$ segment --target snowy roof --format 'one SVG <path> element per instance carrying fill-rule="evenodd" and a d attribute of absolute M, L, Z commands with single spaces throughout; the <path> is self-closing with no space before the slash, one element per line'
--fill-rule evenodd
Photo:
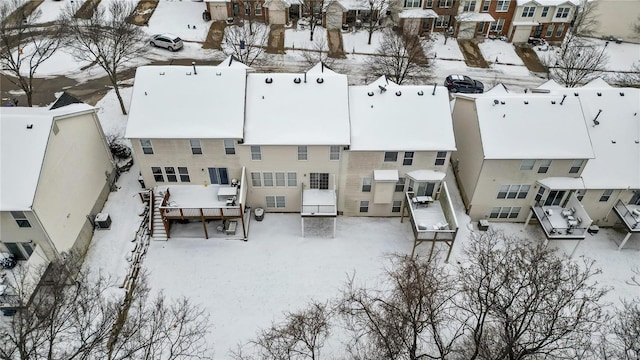
<path fill-rule="evenodd" d="M 245 80 L 246 72 L 244 68 L 224 66 L 195 66 L 196 75 L 192 66 L 143 66 L 137 68 L 126 132 L 126 138 L 167 138 L 226 139 L 243 138 Z"/>
<path fill-rule="evenodd" d="M 521 6 L 529 4 L 536 4 L 540 6 L 557 6 L 565 4 L 577 6 L 578 5 L 580 0 L 517 0 L 517 6 Z"/>
<path fill-rule="evenodd" d="M 442 181 L 445 177 L 446 173 L 434 170 L 428 170 L 417 170 L 409 172 L 406 175 L 410 177 L 416 181 Z"/>
<path fill-rule="evenodd" d="M 547 81 L 538 87 L 538 88 L 542 89 L 546 89 L 550 90 L 553 89 L 564 88 L 563 86 L 558 83 L 554 80 L 549 80 Z"/>
<path fill-rule="evenodd" d="M 292 73 L 252 73 L 247 76 L 247 87 L 246 100 L 249 105 L 246 109 L 244 143 L 258 145 L 346 145 L 350 144 L 349 129 L 349 112 L 348 83 L 346 75 L 338 74 L 326 68 L 321 72 L 315 67 L 307 73 L 300 74 Z"/>
<path fill-rule="evenodd" d="M 492 22 L 496 20 L 488 13 L 467 12 L 463 12 L 455 17 L 457 21 L 464 22 Z"/>
<path fill-rule="evenodd" d="M 493 87 L 489 90 L 484 92 L 486 94 L 491 94 L 495 95 L 504 94 L 510 93 L 509 92 L 508 88 L 503 84 L 505 83 L 499 83 Z"/>
<path fill-rule="evenodd" d="M 351 129 L 351 150 L 366 151 L 455 151 L 455 144 L 448 93 L 447 89 L 441 86 L 427 85 L 399 85 L 389 82 L 386 86 L 380 85 L 380 78 L 372 84 L 363 86 L 351 86 L 349 90 Z M 380 90 L 382 86 L 386 91 Z"/>
<path fill-rule="evenodd" d="M 563 99 L 563 95 L 541 94 L 505 94 L 501 95 L 490 93 L 466 98 L 475 99 L 476 108 L 485 158 L 490 159 L 586 159 L 593 158 L 593 151 L 578 99 L 572 96 Z"/>
<path fill-rule="evenodd" d="M 538 26 L 540 23 L 536 21 L 514 21 L 512 24 L 515 26 Z"/>
<path fill-rule="evenodd" d="M 374 170 L 374 180 L 377 181 L 390 181 L 397 182 L 399 178 L 399 174 L 397 170 Z"/>
<path fill-rule="evenodd" d="M 228 3 L 232 1 L 230 0 L 204 0 L 204 2 L 219 3 Z"/>
<path fill-rule="evenodd" d="M 565 190 L 584 189 L 585 187 L 582 177 L 549 177 L 536 181 L 545 187 L 552 190 Z"/>
<path fill-rule="evenodd" d="M 404 9 L 399 13 L 399 17 L 402 18 L 438 18 L 438 14 L 434 11 L 430 9 L 421 9 L 416 8 L 412 9 Z"/>
<path fill-rule="evenodd" d="M 336 2 L 340 4 L 344 9 L 349 10 L 370 10 L 371 6 L 369 5 L 369 1 L 365 0 L 337 0 Z M 374 4 L 375 7 L 379 7 L 379 5 Z"/>
<path fill-rule="evenodd" d="M 52 110 L 45 108 L 11 107 L 2 108 L 0 115 L 0 211 L 29 211 L 33 202 L 38 181 L 50 132 L 54 118 L 89 111 L 95 111 L 94 107 L 84 104 L 72 104 Z"/>
<path fill-rule="evenodd" d="M 612 88 L 612 86 L 608 84 L 605 80 L 600 77 L 597 78 L 584 85 L 583 88 Z"/>
<path fill-rule="evenodd" d="M 230 55 L 219 64 L 217 65 L 220 67 L 234 67 L 243 69 L 247 69 L 250 67 L 243 63 L 234 56 Z"/>

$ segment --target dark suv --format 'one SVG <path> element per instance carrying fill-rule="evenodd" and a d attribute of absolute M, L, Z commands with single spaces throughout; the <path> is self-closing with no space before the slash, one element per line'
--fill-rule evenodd
<path fill-rule="evenodd" d="M 474 80 L 467 76 L 463 75 L 454 75 L 448 75 L 444 83 L 444 84 L 450 92 L 457 93 L 457 92 L 464 93 L 483 93 L 484 89 L 484 85 L 480 81 Z"/>

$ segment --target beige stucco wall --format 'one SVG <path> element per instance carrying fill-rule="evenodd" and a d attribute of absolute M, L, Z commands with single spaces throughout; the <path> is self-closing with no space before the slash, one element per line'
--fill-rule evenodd
<path fill-rule="evenodd" d="M 594 36 L 607 36 L 611 35 L 629 42 L 640 43 L 640 34 L 634 34 L 633 29 L 633 25 L 637 22 L 640 15 L 640 0 L 598 0 L 589 3 L 594 7 L 594 15 L 598 20 L 595 26 L 595 31 Z"/>
<path fill-rule="evenodd" d="M 230 15 L 228 14 L 227 5 L 226 3 L 216 3 L 208 2 L 207 5 L 209 10 L 211 14 L 211 19 L 214 21 L 227 19 Z"/>
<path fill-rule="evenodd" d="M 210 182 L 208 167 L 228 168 L 229 179 L 240 178 L 242 167 L 239 152 L 241 146 L 237 144 L 237 140 L 234 139 L 236 154 L 230 155 L 225 154 L 224 139 L 199 139 L 203 154 L 193 155 L 189 139 L 151 139 L 154 154 L 143 154 L 139 139 L 131 139 L 134 155 L 147 188 L 151 188 L 160 185 L 164 186 L 180 184 L 203 185 L 205 181 Z M 154 180 L 151 167 L 162 167 L 164 172 L 164 167 L 174 167 L 177 174 L 177 167 L 188 167 L 190 182 L 182 183 L 178 174 L 178 183 L 166 182 L 161 183 Z"/>
<path fill-rule="evenodd" d="M 55 258 L 55 255 L 45 236 L 45 232 L 36 218 L 32 211 L 24 211 L 24 213 L 31 226 L 31 227 L 20 228 L 17 224 L 9 211 L 4 212 L 0 212 L 0 242 L 19 243 L 30 243 L 31 246 L 38 250 L 41 255 L 50 260 Z M 0 246 L 0 251 L 8 252 L 8 249 L 4 245 Z"/>
<path fill-rule="evenodd" d="M 113 170 L 113 162 L 95 113 L 54 120 L 59 133 L 51 132 L 47 146 L 34 201 L 33 209 L 59 252 L 70 251 L 75 245 L 83 254 L 91 238 L 93 229 L 86 216 L 94 216 L 102 207 L 109 191 L 107 177 Z"/>
<path fill-rule="evenodd" d="M 250 145 L 243 145 L 238 147 L 238 152 L 246 168 L 247 184 L 248 188 L 247 205 L 254 207 L 263 207 L 266 211 L 289 212 L 300 212 L 301 206 L 301 188 L 309 189 L 309 173 L 329 173 L 329 189 L 337 188 L 340 181 L 340 160 L 329 160 L 330 146 L 307 146 L 308 160 L 298 160 L 298 149 L 297 145 L 282 146 L 274 145 L 261 146 L 262 160 L 251 160 Z M 297 175 L 298 187 L 263 187 L 254 187 L 251 183 L 251 172 L 273 172 L 275 182 L 275 172 L 295 172 Z M 271 209 L 266 209 L 266 196 L 285 196 L 285 208 Z M 344 152 L 341 145 L 341 157 Z"/>
<path fill-rule="evenodd" d="M 614 213 L 613 208 L 618 199 L 622 201 L 624 204 L 628 204 L 634 193 L 632 190 L 614 190 L 608 201 L 602 203 L 600 199 L 606 189 L 589 189 L 586 192 L 581 202 L 591 218 L 592 218 L 594 224 L 600 226 L 612 226 L 618 223 L 622 223 L 619 217 Z"/>
<path fill-rule="evenodd" d="M 281 25 L 286 24 L 287 18 L 286 13 L 289 8 L 282 0 L 273 0 L 266 5 L 269 15 L 269 24 L 277 24 Z"/>
<path fill-rule="evenodd" d="M 571 22 L 574 16 L 575 11 L 575 7 L 569 3 L 562 4 L 561 6 L 550 6 L 546 17 L 540 16 L 542 15 L 544 6 L 537 5 L 533 2 L 531 2 L 517 7 L 514 13 L 513 22 L 528 22 L 551 23 L 549 22 L 558 23 L 567 23 Z M 570 8 L 571 10 L 566 18 L 557 18 L 555 17 L 558 7 L 566 8 Z M 535 6 L 535 12 L 533 17 L 522 17 L 524 7 L 530 7 Z"/>
<path fill-rule="evenodd" d="M 482 166 L 484 158 L 476 111 L 474 102 L 458 97 L 456 101 L 453 113 L 453 127 L 456 140 L 457 151 L 453 152 L 451 156 L 454 171 L 456 175 L 462 197 L 465 205 L 469 206 L 470 200 L 473 196 Z"/>
<path fill-rule="evenodd" d="M 397 162 L 384 162 L 384 151 L 349 151 L 348 157 L 345 157 L 343 181 L 341 189 L 339 210 L 348 216 L 400 216 L 400 213 L 392 213 L 392 202 L 387 204 L 374 204 L 374 196 L 376 188 L 374 177 L 374 170 L 398 170 L 399 177 L 406 177 L 406 173 L 411 171 L 428 169 L 440 171 L 446 174 L 449 162 L 450 154 L 448 154 L 444 165 L 435 165 L 437 152 L 433 151 L 414 152 L 413 165 L 403 165 L 404 151 L 398 151 Z M 362 180 L 366 177 L 372 178 L 372 187 L 371 192 L 362 192 Z M 369 212 L 365 214 L 359 212 L 360 201 L 369 200 Z M 404 200 L 404 192 L 394 192 L 393 201 Z M 405 192 L 409 182 L 408 178 L 405 183 Z"/>
<path fill-rule="evenodd" d="M 341 5 L 336 1 L 332 1 L 326 8 L 326 25 L 327 29 L 341 29 L 343 18 L 343 9 Z"/>

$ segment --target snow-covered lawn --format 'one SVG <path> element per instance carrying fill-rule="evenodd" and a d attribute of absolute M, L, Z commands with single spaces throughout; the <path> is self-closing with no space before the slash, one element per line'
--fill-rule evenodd
<path fill-rule="evenodd" d="M 378 48 L 383 34 L 379 31 L 373 33 L 371 42 L 370 46 L 368 43 L 368 39 L 369 33 L 365 30 L 358 30 L 360 31 L 342 32 L 343 42 L 343 50 L 347 53 L 354 53 L 375 54 Z"/>
<path fill-rule="evenodd" d="M 205 22 L 202 18 L 202 13 L 206 8 L 205 3 L 199 2 L 176 0 L 160 0 L 154 12 L 149 21 L 149 26 L 145 29 L 149 34 L 166 33 L 171 33 L 178 36 L 184 40 L 201 42 L 205 41 L 211 22 L 212 21 Z"/>
<path fill-rule="evenodd" d="M 640 44 L 625 43 L 617 44 L 612 41 L 608 42 L 604 40 L 591 38 L 584 38 L 583 40 L 586 44 L 595 45 L 597 49 L 606 53 L 608 57 L 608 60 L 606 64 L 606 69 L 610 71 L 630 71 L 634 64 L 639 65 L 640 63 Z M 553 46 L 547 51 L 541 51 L 536 48 L 534 48 L 538 55 L 541 59 L 546 58 L 553 59 L 555 53 L 559 52 L 559 47 Z M 554 60 L 549 60 L 550 64 Z"/>
<path fill-rule="evenodd" d="M 507 42 L 500 40 L 494 40 L 488 39 L 483 42 L 478 44 L 483 56 L 488 62 L 492 63 L 496 62 L 501 64 L 524 65 L 520 57 L 516 54 L 515 49 L 512 43 Z"/>
<path fill-rule="evenodd" d="M 431 49 L 429 50 L 435 57 L 439 59 L 460 60 L 465 60 L 462 53 L 455 38 L 448 38 L 445 45 L 445 38 L 441 33 L 432 34 L 431 41 Z"/>
<path fill-rule="evenodd" d="M 310 41 L 310 31 L 308 27 L 304 29 L 298 28 L 285 28 L 285 38 L 284 45 L 286 48 L 305 49 L 317 50 L 321 45 L 323 50 L 328 50 L 328 46 L 326 33 L 326 29 L 320 26 L 315 26 L 314 32 L 313 41 Z"/>

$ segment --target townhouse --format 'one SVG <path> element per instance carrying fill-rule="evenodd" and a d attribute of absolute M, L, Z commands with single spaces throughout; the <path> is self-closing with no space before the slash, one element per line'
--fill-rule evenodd
<path fill-rule="evenodd" d="M 579 2 L 578 0 L 517 0 L 517 7 L 514 12 L 511 24 L 508 28 L 508 40 L 515 43 L 523 42 L 527 42 L 529 37 L 539 38 L 543 38 L 550 42 L 561 42 L 569 29 L 574 18 Z"/>
<path fill-rule="evenodd" d="M 65 260 L 72 254 L 82 257 L 89 245 L 94 229 L 94 219 L 104 205 L 116 176 L 115 165 L 97 116 L 97 109 L 85 104 L 72 104 L 55 109 L 14 107 L 3 109 L 0 115 L 0 224 L 0 242 L 2 250 L 13 254 L 16 259 L 24 261 L 25 266 L 36 274 L 52 262 Z"/>
<path fill-rule="evenodd" d="M 541 225 L 548 238 L 583 238 L 588 230 L 597 231 L 597 226 L 611 226 L 619 223 L 624 224 L 630 234 L 637 231 L 640 211 L 634 212 L 639 201 L 640 171 L 640 122 L 638 116 L 640 93 L 635 89 L 618 89 L 609 87 L 600 80 L 576 89 L 562 88 L 551 81 L 535 91 L 522 94 L 512 94 L 499 88 L 480 95 L 457 97 L 453 113 L 454 129 L 459 149 L 451 157 L 467 212 L 473 220 L 526 222 L 535 221 Z"/>
<path fill-rule="evenodd" d="M 391 17 L 402 30 L 404 34 L 411 35 L 421 35 L 432 32 L 442 32 L 452 30 L 454 25 L 456 15 L 460 4 L 459 0 L 397 0 L 392 3 Z"/>

